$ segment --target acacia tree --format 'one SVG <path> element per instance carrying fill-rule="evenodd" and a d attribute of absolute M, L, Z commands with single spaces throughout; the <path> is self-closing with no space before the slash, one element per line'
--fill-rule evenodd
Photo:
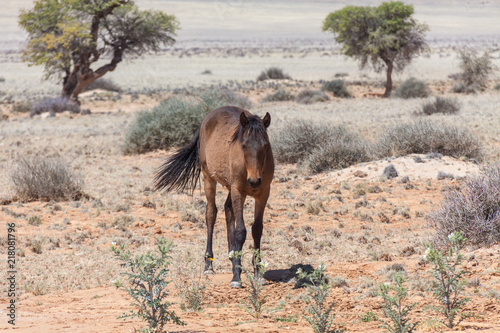
<path fill-rule="evenodd" d="M 63 83 L 62 96 L 78 103 L 79 94 L 86 85 L 115 69 L 125 56 L 138 56 L 151 51 L 157 52 L 162 45 L 169 45 L 175 42 L 174 36 L 180 25 L 175 17 L 159 11 L 140 11 L 132 0 L 36 0 L 32 10 L 22 10 L 19 16 L 19 24 L 28 34 L 28 40 L 22 59 L 32 65 L 44 65 L 45 79 L 54 78 Z"/>
<path fill-rule="evenodd" d="M 357 6 L 349 6 L 329 14 L 323 22 L 323 30 L 334 34 L 335 41 L 342 45 L 342 52 L 346 55 L 360 61 L 360 67 L 364 68 L 370 64 L 377 73 L 386 70 L 386 81 L 384 97 L 390 97 L 392 89 L 392 70 L 402 70 L 411 62 L 412 58 L 426 51 L 428 47 L 424 39 L 425 33 L 428 29 L 427 25 L 418 23 L 413 17 L 414 9 L 412 5 L 406 5 L 402 2 L 396 1 L 382 3 L 379 7 Z"/>

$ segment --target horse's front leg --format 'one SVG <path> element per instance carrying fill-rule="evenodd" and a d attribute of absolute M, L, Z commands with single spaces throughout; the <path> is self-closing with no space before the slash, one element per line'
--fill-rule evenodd
<path fill-rule="evenodd" d="M 243 246 L 246 239 L 246 229 L 243 216 L 243 209 L 244 203 L 246 196 L 238 191 L 232 189 L 231 192 L 232 207 L 236 224 L 234 229 L 234 233 L 232 239 L 232 245 L 230 249 L 230 258 L 232 262 L 233 270 L 233 278 L 231 282 L 231 287 L 241 288 L 241 273 L 242 269 L 241 262 L 241 258 Z"/>
<path fill-rule="evenodd" d="M 217 182 L 210 180 L 206 175 L 205 177 L 204 186 L 205 190 L 205 194 L 207 199 L 206 216 L 207 234 L 207 245 L 205 255 L 205 269 L 204 274 L 213 274 L 213 251 L 212 246 L 214 226 L 215 224 L 217 214 L 216 201 L 216 188 Z"/>
<path fill-rule="evenodd" d="M 256 279 L 258 277 L 260 260 L 261 259 L 260 254 L 261 239 L 263 230 L 263 217 L 266 206 L 269 196 L 270 190 L 268 189 L 259 197 L 255 198 L 255 203 L 254 222 L 252 226 L 252 234 L 254 242 L 254 246 L 253 265 Z"/>

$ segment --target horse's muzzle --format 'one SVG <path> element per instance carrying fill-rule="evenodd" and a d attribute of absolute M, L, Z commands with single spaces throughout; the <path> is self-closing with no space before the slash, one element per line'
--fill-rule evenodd
<path fill-rule="evenodd" d="M 253 180 L 249 178 L 248 181 L 247 179 L 249 186 L 250 184 L 250 187 L 254 188 L 258 188 L 261 184 L 261 178 L 257 178 L 254 182 Z"/>

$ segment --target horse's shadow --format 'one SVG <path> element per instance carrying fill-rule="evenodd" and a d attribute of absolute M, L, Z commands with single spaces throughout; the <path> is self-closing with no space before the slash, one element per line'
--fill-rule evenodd
<path fill-rule="evenodd" d="M 313 272 L 314 270 L 313 266 L 306 264 L 296 264 L 287 269 L 283 269 L 271 270 L 266 271 L 263 277 L 265 280 L 275 282 L 286 283 L 295 282 L 294 289 L 305 287 L 307 284 L 311 284 L 310 280 L 304 279 L 299 279 L 297 272 L 299 268 L 304 272 L 309 273 Z"/>

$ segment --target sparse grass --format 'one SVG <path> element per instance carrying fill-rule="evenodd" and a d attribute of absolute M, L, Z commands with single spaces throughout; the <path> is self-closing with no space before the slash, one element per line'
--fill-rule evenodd
<path fill-rule="evenodd" d="M 488 246 L 496 242 L 500 241 L 500 164 L 499 162 L 487 165 L 482 168 L 480 175 L 471 177 L 467 179 L 461 189 L 452 189 L 444 194 L 444 198 L 440 206 L 428 215 L 428 219 L 436 231 L 435 241 L 439 244 L 446 244 L 451 233 L 459 231 L 463 233 L 470 243 L 481 246 Z"/>
<path fill-rule="evenodd" d="M 40 217 L 41 216 L 35 215 L 28 217 L 28 221 L 27 221 L 29 225 L 36 226 L 40 226 L 42 223 L 42 221 Z"/>
<path fill-rule="evenodd" d="M 210 282 L 207 275 L 203 275 L 203 267 L 198 263 L 202 263 L 201 259 L 189 252 L 175 253 L 176 259 L 172 266 L 172 280 L 177 291 L 183 301 L 181 308 L 184 310 L 191 310 L 197 312 L 201 310 L 204 301 L 206 301 L 207 293 L 207 288 Z"/>
<path fill-rule="evenodd" d="M 380 157 L 401 156 L 415 153 L 418 154 L 424 154 L 434 152 L 457 158 L 464 156 L 468 158 L 482 159 L 482 154 L 481 145 L 479 141 L 467 128 L 455 126 L 428 120 L 420 120 L 412 122 L 400 124 L 387 129 L 384 132 L 379 138 L 375 145 L 375 154 Z"/>
<path fill-rule="evenodd" d="M 457 101 L 453 99 L 437 96 L 433 101 L 427 102 L 422 105 L 422 110 L 416 113 L 417 115 L 421 114 L 430 115 L 439 113 L 442 114 L 456 114 L 460 111 L 460 107 Z"/>
<path fill-rule="evenodd" d="M 125 154 L 130 154 L 143 153 L 158 149 L 167 149 L 176 146 L 181 146 L 190 142 L 206 114 L 215 109 L 229 104 L 248 108 L 250 102 L 246 99 L 226 89 L 221 89 L 217 90 L 211 90 L 195 96 L 173 97 L 164 101 L 157 106 L 150 110 L 140 112 L 125 133 L 125 141 L 122 149 Z"/>
<path fill-rule="evenodd" d="M 414 78 L 409 78 L 396 88 L 393 95 L 394 97 L 406 99 L 415 98 L 420 98 L 429 97 L 430 91 L 425 82 Z"/>
<path fill-rule="evenodd" d="M 307 90 L 303 90 L 298 93 L 295 99 L 296 102 L 302 104 L 311 104 L 319 102 L 325 102 L 329 100 L 330 99 L 327 94 L 320 90 L 316 90 L 306 89 Z"/>
<path fill-rule="evenodd" d="M 335 80 L 331 81 L 328 81 L 323 83 L 321 89 L 323 91 L 331 92 L 334 96 L 342 98 L 347 98 L 351 97 L 351 95 L 347 89 L 346 85 L 344 80 Z"/>
<path fill-rule="evenodd" d="M 45 201 L 52 200 L 56 201 L 71 200 L 76 200 L 82 196 L 82 179 L 71 170 L 69 165 L 65 163 L 59 158 L 46 158 L 35 155 L 36 156 L 23 157 L 18 160 L 10 176 L 13 189 L 18 197 L 24 200 L 30 201 L 39 200 Z"/>
<path fill-rule="evenodd" d="M 291 93 L 284 89 L 278 89 L 277 91 L 272 94 L 268 94 L 262 101 L 263 102 L 267 102 L 286 101 L 290 101 L 295 99 L 295 96 L 291 94 Z"/>
<path fill-rule="evenodd" d="M 278 80 L 291 79 L 290 75 L 285 74 L 281 68 L 275 67 L 271 67 L 267 69 L 261 72 L 261 73 L 257 78 L 257 82 L 261 81 L 270 80 Z"/>
<path fill-rule="evenodd" d="M 246 281 L 242 281 L 242 285 L 246 288 L 244 290 L 249 294 L 244 299 L 240 301 L 242 308 L 246 311 L 254 318 L 258 320 L 261 314 L 264 309 L 264 305 L 266 302 L 267 295 L 263 295 L 263 291 L 265 286 L 264 274 L 268 264 L 261 261 L 260 253 L 256 250 L 252 250 L 252 254 L 255 259 L 256 271 L 256 275 L 254 271 L 242 270 Z"/>

